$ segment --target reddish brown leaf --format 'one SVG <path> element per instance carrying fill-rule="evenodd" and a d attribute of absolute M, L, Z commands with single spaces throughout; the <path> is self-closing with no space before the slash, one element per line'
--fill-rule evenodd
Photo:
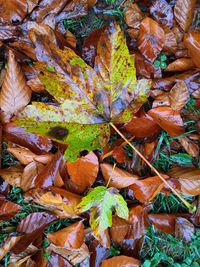
<path fill-rule="evenodd" d="M 20 184 L 24 167 L 21 165 L 14 165 L 8 168 L 2 169 L 0 169 L 0 174 L 2 177 L 7 183 L 16 187 L 20 187 Z"/>
<path fill-rule="evenodd" d="M 60 255 L 56 254 L 57 253 L 52 252 L 50 256 L 50 259 L 47 264 L 47 267 L 72 267 L 72 265 L 64 258 Z"/>
<path fill-rule="evenodd" d="M 21 210 L 21 206 L 15 203 L 8 201 L 4 200 L 0 200 L 0 220 L 9 220 L 13 217 Z"/>
<path fill-rule="evenodd" d="M 41 93 L 45 91 L 45 87 L 40 81 L 37 77 L 35 78 L 33 78 L 28 81 L 27 84 L 31 89 L 33 91 L 37 93 Z"/>
<path fill-rule="evenodd" d="M 116 161 L 121 164 L 126 163 L 127 161 L 127 154 L 125 150 L 120 146 L 115 146 L 113 150 L 113 156 Z"/>
<path fill-rule="evenodd" d="M 176 218 L 175 223 L 175 235 L 176 237 L 181 239 L 185 242 L 187 242 L 187 243 L 191 241 L 193 236 L 195 233 L 195 229 L 194 225 L 185 218 L 183 218 L 179 217 L 181 218 Z"/>
<path fill-rule="evenodd" d="M 188 49 L 189 51 L 189 53 L 193 61 L 196 66 L 196 67 L 200 68 L 200 63 L 199 59 L 200 53 L 200 32 L 189 32 L 191 33 L 186 33 L 184 36 L 184 43 Z"/>
<path fill-rule="evenodd" d="M 20 66 L 17 62 L 15 58 L 14 54 L 10 49 L 8 59 L 8 63 L 6 73 L 0 94 L 0 106 L 2 113 L 2 120 L 4 123 L 9 121 L 13 114 L 17 113 L 20 109 L 24 107 L 29 103 L 31 96 L 31 91 L 29 87 L 27 86 L 25 77 L 23 71 L 22 71 Z"/>
<path fill-rule="evenodd" d="M 183 126 L 184 126 L 182 119 L 179 113 L 180 112 L 174 111 L 171 107 L 163 106 L 162 107 L 158 107 L 150 110 L 148 113 L 157 123 L 159 126 L 167 132 L 169 133 L 169 135 L 173 137 L 182 135 L 184 132 Z"/>
<path fill-rule="evenodd" d="M 172 6 L 165 0 L 156 0 L 151 7 L 150 10 L 151 15 L 163 25 L 167 26 L 167 27 L 171 28 L 173 24 L 173 15 Z"/>
<path fill-rule="evenodd" d="M 107 163 L 102 163 L 100 166 L 102 173 L 106 183 L 106 185 L 110 178 L 109 188 L 110 187 L 120 188 L 124 188 L 136 182 L 139 177 L 136 175 L 129 173 L 126 171 L 117 167 L 114 168 L 114 170 L 113 170 L 113 166 Z M 110 175 L 111 176 L 111 180 L 110 177 Z"/>
<path fill-rule="evenodd" d="M 9 259 L 9 264 L 10 262 L 9 266 L 11 267 L 14 267 L 23 266 L 24 261 L 25 262 L 33 255 L 38 251 L 38 248 L 35 246 L 31 244 L 23 251 L 23 252 L 17 255 L 16 256 L 13 252 L 10 256 Z"/>
<path fill-rule="evenodd" d="M 133 184 L 130 187 L 129 185 L 129 190 L 132 190 L 136 199 L 145 204 L 148 204 L 162 189 L 164 185 L 163 181 L 157 176 L 153 176 L 155 177 L 150 177 L 142 180 L 138 180 Z M 168 178 L 168 176 L 166 175 L 162 175 L 164 179 Z"/>
<path fill-rule="evenodd" d="M 18 254 L 24 251 L 29 245 L 31 243 L 40 235 L 41 235 L 45 228 L 51 223 L 56 220 L 56 217 L 47 213 L 43 212 L 36 212 L 30 214 L 23 219 L 20 223 L 17 228 L 17 232 L 25 234 L 19 241 L 12 249 L 12 253 Z"/>
<path fill-rule="evenodd" d="M 138 204 L 137 206 L 137 204 L 130 208 L 129 209 L 129 217 L 128 221 L 131 226 L 128 231 L 126 238 L 127 239 L 131 238 L 132 239 L 137 239 L 141 237 L 146 234 L 146 230 L 147 230 L 149 224 L 148 219 L 148 212 L 149 208 L 143 206 Z"/>
<path fill-rule="evenodd" d="M 125 220 L 115 215 L 113 215 L 112 220 L 112 227 L 110 229 L 110 233 L 111 237 L 114 242 L 123 242 L 130 226 L 128 222 Z"/>
<path fill-rule="evenodd" d="M 178 22 L 183 31 L 187 31 L 190 26 L 192 22 L 194 12 L 194 8 L 196 3 L 196 0 L 177 0 L 174 7 L 174 13 L 176 21 Z"/>
<path fill-rule="evenodd" d="M 187 167 L 175 167 L 170 170 L 168 174 L 173 178 L 175 179 L 175 182 L 178 182 L 179 186 L 178 188 L 182 193 L 186 195 L 190 195 L 195 196 L 200 194 L 200 169 Z"/>
<path fill-rule="evenodd" d="M 9 123 L 3 126 L 3 136 L 5 139 L 22 146 L 26 147 L 36 154 L 44 154 L 48 152 L 52 147 L 52 143 L 50 139 L 42 137 L 32 133 L 25 132 L 25 128 L 15 126 L 13 123 Z"/>
<path fill-rule="evenodd" d="M 184 82 L 179 82 L 174 85 L 169 94 L 169 102 L 172 109 L 176 111 L 180 111 L 185 105 L 188 101 L 190 96 L 189 95 L 188 89 L 186 83 Z"/>
<path fill-rule="evenodd" d="M 174 71 L 172 72 L 181 71 L 185 71 L 195 67 L 195 66 L 192 60 L 190 59 L 192 58 L 181 58 L 177 59 L 171 63 L 166 67 L 164 71 Z"/>
<path fill-rule="evenodd" d="M 134 2 L 129 2 L 128 6 L 126 8 L 124 13 L 124 17 L 126 24 L 130 27 L 134 28 L 139 26 L 140 24 L 140 22 L 143 18 L 144 17 L 140 9 L 137 4 L 133 3 Z"/>
<path fill-rule="evenodd" d="M 21 22 L 26 15 L 27 13 L 27 5 L 26 0 L 0 0 L 1 11 L 0 12 L 0 24 L 3 25 Z"/>
<path fill-rule="evenodd" d="M 108 248 L 110 248 L 111 245 L 109 244 L 111 243 L 110 238 L 109 230 L 107 229 L 103 231 L 100 233 L 101 234 L 95 236 L 95 237 L 103 247 Z"/>
<path fill-rule="evenodd" d="M 163 48 L 165 41 L 165 35 L 164 31 L 159 25 L 159 24 L 150 18 L 147 17 L 141 22 L 139 34 L 138 39 L 138 48 L 145 58 L 152 62 L 154 61 Z"/>
<path fill-rule="evenodd" d="M 173 53 L 177 50 L 177 42 L 174 34 L 172 30 L 171 30 L 166 26 L 164 26 L 163 29 L 165 33 L 165 41 L 164 45 L 163 50 L 169 51 Z"/>
<path fill-rule="evenodd" d="M 0 251 L 0 260 L 11 250 L 14 245 L 15 247 L 15 244 L 19 242 L 19 241 L 22 237 L 24 235 L 19 235 L 19 232 L 17 235 L 13 233 L 13 235 L 9 236 L 6 238 L 1 242 Z"/>
<path fill-rule="evenodd" d="M 61 247 L 63 247 L 71 249 L 78 249 L 82 246 L 84 239 L 84 225 L 82 221 L 80 221 L 78 222 L 73 224 L 56 232 L 52 233 L 48 233 L 47 236 L 48 240 L 55 245 Z"/>
<path fill-rule="evenodd" d="M 196 144 L 188 137 L 183 137 L 178 139 L 181 144 L 188 154 L 193 157 L 197 157 L 199 152 L 199 148 L 198 144 Z"/>
<path fill-rule="evenodd" d="M 76 161 L 71 163 L 67 164 L 67 170 L 72 181 L 78 185 L 85 186 L 91 186 L 95 181 L 98 173 L 99 167 L 98 159 L 94 152 L 91 152 L 86 155 L 87 156 L 82 157 Z"/>
<path fill-rule="evenodd" d="M 110 255 L 110 251 L 104 247 L 96 240 L 95 240 L 91 243 L 90 248 L 90 253 L 91 251 L 90 258 L 90 267 L 99 267 L 103 260 L 108 258 Z"/>
<path fill-rule="evenodd" d="M 30 45 L 24 42 L 15 42 L 10 45 L 10 46 L 14 48 L 23 53 L 29 57 L 34 60 L 37 60 L 36 57 L 34 48 Z"/>
<path fill-rule="evenodd" d="M 139 267 L 140 265 L 140 261 L 134 258 L 126 256 L 120 255 L 121 256 L 116 256 L 109 259 L 103 261 L 101 265 L 101 267 L 112 267 L 110 266 L 115 267 L 113 266 L 118 267 L 126 266 L 129 267 L 127 266 L 135 267 Z"/>

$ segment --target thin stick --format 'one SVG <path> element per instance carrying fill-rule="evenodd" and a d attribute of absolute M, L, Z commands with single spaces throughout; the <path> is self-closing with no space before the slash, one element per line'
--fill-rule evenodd
<path fill-rule="evenodd" d="M 108 188 L 110 182 L 115 168 L 116 164 L 117 163 L 114 163 L 111 174 L 108 180 L 106 187 Z"/>
<path fill-rule="evenodd" d="M 192 205 L 185 200 L 169 183 L 165 180 L 154 166 L 139 152 L 128 140 L 117 128 L 113 123 L 110 123 L 110 124 L 115 130 L 127 143 L 146 163 L 157 175 L 163 181 L 182 201 L 192 212 L 196 211 L 196 206 Z"/>

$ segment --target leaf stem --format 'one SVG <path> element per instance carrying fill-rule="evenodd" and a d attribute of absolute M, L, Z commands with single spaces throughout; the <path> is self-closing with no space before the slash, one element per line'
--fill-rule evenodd
<path fill-rule="evenodd" d="M 196 210 L 196 206 L 192 205 L 188 202 L 172 187 L 162 176 L 158 171 L 137 149 L 138 148 L 135 148 L 133 144 L 131 144 L 128 140 L 117 128 L 111 121 L 110 124 L 115 130 L 126 142 L 145 162 L 156 174 L 167 186 L 171 189 L 186 206 L 188 208 L 192 211 L 195 212 Z"/>
<path fill-rule="evenodd" d="M 106 187 L 108 188 L 110 182 L 115 168 L 116 164 L 117 163 L 114 163 L 111 174 L 108 180 Z"/>

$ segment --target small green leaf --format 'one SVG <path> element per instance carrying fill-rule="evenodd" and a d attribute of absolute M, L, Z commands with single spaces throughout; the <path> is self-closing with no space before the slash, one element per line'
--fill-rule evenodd
<path fill-rule="evenodd" d="M 155 60 L 154 65 L 154 66 L 159 67 L 160 65 L 160 61 L 159 60 Z"/>
<path fill-rule="evenodd" d="M 160 65 L 162 69 L 165 69 L 167 66 L 168 65 L 164 62 L 160 62 L 162 63 Z"/>
<path fill-rule="evenodd" d="M 184 165 L 188 165 L 192 164 L 192 160 L 193 158 L 189 155 L 185 153 L 179 153 L 174 155 L 173 155 L 170 157 L 172 161 L 177 162 L 179 164 Z"/>
<path fill-rule="evenodd" d="M 97 235 L 98 235 L 109 227 L 113 226 L 112 225 L 112 214 L 113 210 L 115 211 L 118 216 L 124 219 L 128 220 L 129 213 L 127 205 L 125 201 L 121 195 L 119 194 L 117 189 L 111 187 L 111 188 L 107 189 L 107 188 L 103 186 L 99 186 L 90 191 L 88 195 L 82 199 L 81 203 L 77 206 L 77 211 L 80 213 L 90 210 L 90 223 L 92 230 L 96 236 Z"/>
<path fill-rule="evenodd" d="M 161 61 L 166 61 L 167 59 L 166 55 L 162 55 L 160 58 Z"/>

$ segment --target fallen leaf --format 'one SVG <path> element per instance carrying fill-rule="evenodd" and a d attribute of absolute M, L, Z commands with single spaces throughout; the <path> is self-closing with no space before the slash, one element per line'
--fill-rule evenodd
<path fill-rule="evenodd" d="M 2 120 L 4 123 L 9 121 L 13 114 L 16 114 L 17 112 L 28 104 L 31 98 L 31 91 L 29 87 L 27 86 L 25 77 L 23 71 L 22 71 L 20 66 L 17 62 L 15 58 L 14 53 L 10 50 L 9 52 L 6 73 L 0 94 L 0 106 L 2 113 Z"/>
<path fill-rule="evenodd" d="M 5 199 L 1 200 L 0 198 L 0 220 L 9 220 L 13 217 L 21 210 L 21 206 L 17 204 L 10 201 L 4 200 Z"/>
<path fill-rule="evenodd" d="M 90 253 L 91 251 L 90 258 L 90 263 L 89 261 L 90 267 L 99 267 L 103 260 L 108 258 L 110 255 L 110 250 L 109 250 L 105 247 L 102 246 L 98 241 L 99 240 L 93 240 L 90 246 Z"/>
<path fill-rule="evenodd" d="M 163 29 L 165 33 L 165 41 L 163 49 L 165 51 L 169 51 L 173 53 L 177 50 L 177 42 L 175 36 L 175 35 L 171 29 L 170 29 L 166 26 L 164 26 Z"/>
<path fill-rule="evenodd" d="M 0 260 L 11 250 L 14 245 L 15 247 L 15 244 L 19 242 L 20 238 L 21 239 L 23 235 L 21 235 L 18 233 L 13 233 L 13 234 L 7 237 L 1 242 L 0 251 Z"/>
<path fill-rule="evenodd" d="M 152 117 L 162 129 L 166 131 L 170 136 L 175 137 L 184 134 L 184 130 L 183 126 L 184 126 L 182 119 L 179 113 L 180 112 L 175 111 L 170 107 L 165 106 L 161 106 L 150 110 L 149 112 L 148 110 L 148 115 Z"/>
<path fill-rule="evenodd" d="M 37 93 L 41 93 L 45 91 L 45 87 L 40 81 L 37 77 L 35 78 L 33 78 L 28 81 L 27 84 L 31 89 L 33 91 Z"/>
<path fill-rule="evenodd" d="M 130 2 L 129 3 L 125 10 L 124 15 L 124 19 L 126 23 L 129 27 L 133 27 L 133 28 L 138 26 L 138 23 L 140 26 L 140 22 L 144 17 L 140 9 L 136 3 Z"/>
<path fill-rule="evenodd" d="M 188 49 L 190 55 L 193 61 L 197 68 L 200 68 L 200 64 L 198 59 L 200 54 L 200 33 L 196 31 L 197 32 L 193 32 L 187 33 L 184 35 L 184 43 Z"/>
<path fill-rule="evenodd" d="M 180 111 L 185 105 L 188 101 L 190 96 L 188 90 L 187 86 L 185 82 L 177 82 L 172 88 L 169 94 L 169 102 L 172 109 L 176 111 Z"/>
<path fill-rule="evenodd" d="M 109 230 L 110 230 L 110 234 L 113 241 L 118 243 L 123 242 L 127 234 L 129 227 L 130 229 L 130 224 L 125 220 L 115 215 L 113 215 L 112 220 L 112 225 Z"/>
<path fill-rule="evenodd" d="M 165 71 L 174 71 L 172 72 L 181 71 L 185 71 L 195 67 L 195 66 L 192 60 L 190 59 L 192 58 L 180 58 L 178 59 L 177 59 L 168 65 L 167 66 L 164 70 Z"/>
<path fill-rule="evenodd" d="M 113 166 L 111 164 L 105 163 L 101 163 L 100 166 L 106 184 L 108 183 L 109 179 L 110 179 L 109 186 L 114 187 L 119 189 L 124 188 L 134 183 L 138 180 L 139 177 L 124 170 L 117 167 L 116 166 L 113 170 Z M 111 179 L 109 178 L 111 177 Z"/>
<path fill-rule="evenodd" d="M 173 24 L 173 15 L 172 6 L 165 0 L 155 0 L 153 4 L 150 9 L 150 14 L 159 22 L 163 25 L 167 26 L 167 27 L 171 28 Z"/>
<path fill-rule="evenodd" d="M 184 167 L 176 167 L 169 170 L 168 175 L 175 179 L 175 182 L 178 182 L 179 185 L 178 188 L 182 194 L 195 196 L 200 194 L 200 169 L 196 168 Z"/>
<path fill-rule="evenodd" d="M 13 154 L 22 164 L 27 165 L 32 162 L 33 162 L 35 157 L 36 157 L 38 156 L 27 148 L 19 146 L 15 147 L 8 147 L 6 150 Z"/>
<path fill-rule="evenodd" d="M 116 256 L 109 259 L 103 261 L 101 265 L 101 267 L 109 267 L 113 266 L 118 267 L 125 266 L 138 267 L 140 266 L 140 262 L 139 260 L 132 257 L 131 257 L 120 255 L 121 256 Z"/>
<path fill-rule="evenodd" d="M 84 239 L 84 225 L 82 221 L 80 221 L 78 222 L 73 224 L 67 227 L 55 232 L 47 234 L 47 237 L 50 242 L 51 243 L 55 245 L 55 246 L 64 247 L 68 249 L 78 249 L 82 246 Z"/>
<path fill-rule="evenodd" d="M 72 267 L 72 265 L 64 258 L 60 255 L 53 252 L 52 252 L 50 256 L 50 258 L 48 262 L 48 265 L 46 266 L 51 267 L 55 267 L 53 266 L 60 267 Z"/>
<path fill-rule="evenodd" d="M 165 41 L 165 35 L 164 31 L 157 22 L 156 22 L 150 18 L 146 17 L 141 23 L 137 42 L 138 48 L 144 57 L 150 61 L 150 62 L 154 62 L 154 61 L 163 48 Z"/>
<path fill-rule="evenodd" d="M 182 29 L 183 31 L 187 31 L 190 26 L 192 22 L 194 12 L 194 8 L 196 4 L 196 0 L 177 0 L 174 7 L 174 15 L 176 20 Z"/>
<path fill-rule="evenodd" d="M 175 223 L 175 235 L 176 237 L 181 239 L 184 242 L 189 243 L 192 239 L 192 238 L 195 233 L 195 229 L 194 225 L 185 218 L 179 217 L 180 218 L 176 218 Z"/>
<path fill-rule="evenodd" d="M 13 253 L 10 255 L 9 260 L 9 267 L 18 267 L 23 266 L 24 261 L 25 262 L 38 251 L 38 248 L 35 246 L 31 244 L 23 251 L 23 252 L 17 255 Z"/>
<path fill-rule="evenodd" d="M 67 170 L 71 180 L 76 184 L 79 185 L 89 187 L 95 182 L 99 169 L 99 165 L 97 156 L 93 153 L 95 152 L 89 152 L 86 156 L 82 157 L 76 161 L 74 162 L 72 162 L 66 165 L 67 166 Z"/>
<path fill-rule="evenodd" d="M 7 183 L 16 187 L 20 187 L 20 185 L 24 168 L 22 165 L 14 165 L 8 168 L 2 169 L 0 169 L 0 174 L 2 177 Z"/>
<path fill-rule="evenodd" d="M 113 150 L 113 156 L 116 161 L 121 164 L 126 163 L 127 161 L 127 154 L 125 150 L 120 146 L 115 146 Z"/>
<path fill-rule="evenodd" d="M 183 137 L 178 139 L 181 144 L 185 150 L 189 155 L 193 157 L 197 157 L 199 153 L 199 149 L 198 144 L 196 144 L 188 137 Z"/>

